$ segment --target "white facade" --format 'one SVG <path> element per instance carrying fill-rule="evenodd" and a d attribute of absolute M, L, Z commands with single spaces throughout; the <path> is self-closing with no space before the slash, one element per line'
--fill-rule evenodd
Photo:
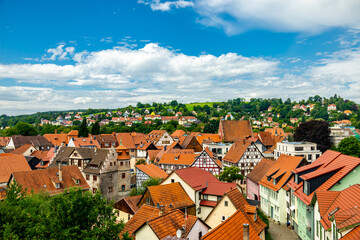
<path fill-rule="evenodd" d="M 227 153 L 233 144 L 231 143 L 204 143 L 203 145 L 203 149 L 207 149 L 205 148 L 208 147 L 210 151 L 216 154 L 218 158 L 218 159 L 222 160 L 222 159 Z"/>
<path fill-rule="evenodd" d="M 317 159 L 322 154 L 320 150 L 317 149 L 317 145 L 316 143 L 306 142 L 279 142 L 278 144 L 277 142 L 277 147 L 274 151 L 274 159 L 277 160 L 280 156 L 282 154 L 293 156 L 299 156 L 303 157 L 310 163 Z"/>
<path fill-rule="evenodd" d="M 279 221 L 280 223 L 285 224 L 287 221 L 287 217 L 286 196 L 286 191 L 282 188 L 278 191 L 277 192 L 270 189 L 262 185 L 258 185 L 260 186 L 260 192 L 261 208 L 264 212 L 266 214 L 270 217 L 274 219 L 275 221 Z"/>

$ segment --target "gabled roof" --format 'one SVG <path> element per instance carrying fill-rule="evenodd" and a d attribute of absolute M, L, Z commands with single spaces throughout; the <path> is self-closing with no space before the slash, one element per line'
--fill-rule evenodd
<path fill-rule="evenodd" d="M 227 192 L 232 189 L 234 189 L 238 186 L 237 185 L 236 183 L 230 183 L 217 181 L 213 182 L 209 181 L 208 183 L 207 181 L 207 187 L 200 193 L 202 194 L 220 196 L 222 196 Z"/>
<path fill-rule="evenodd" d="M 135 165 L 136 169 L 137 168 L 149 176 L 149 177 L 154 178 L 159 178 L 163 179 L 167 177 L 168 175 L 166 172 L 157 166 L 153 164 L 149 164 L 143 165 L 145 164 L 138 164 L 140 165 Z"/>
<path fill-rule="evenodd" d="M 42 191 L 49 192 L 50 195 L 54 195 L 58 194 L 71 187 L 79 187 L 84 190 L 90 188 L 79 169 L 75 164 L 71 166 L 64 166 L 61 168 L 62 174 L 62 179 L 60 179 L 59 174 L 59 168 L 51 168 L 39 170 L 16 172 L 12 174 L 13 178 L 22 188 L 27 190 L 28 193 L 37 193 Z M 55 187 L 55 183 L 60 183 L 60 187 L 58 188 Z M 76 180 L 78 180 L 80 184 L 76 184 Z"/>
<path fill-rule="evenodd" d="M 275 143 L 272 137 L 270 132 L 260 132 L 259 131 L 258 136 L 263 144 L 266 146 L 273 146 Z"/>
<path fill-rule="evenodd" d="M 271 168 L 267 171 L 265 175 L 258 183 L 274 191 L 278 191 L 279 190 L 287 183 L 290 178 L 292 174 L 292 170 L 298 167 L 302 161 L 304 157 L 299 157 L 286 155 L 282 154 L 276 161 Z M 276 184 L 273 183 L 273 179 L 278 177 L 280 178 Z M 270 177 L 270 181 L 267 181 L 268 177 Z"/>
<path fill-rule="evenodd" d="M 206 188 L 206 182 L 216 182 L 216 181 L 220 182 L 214 175 L 209 172 L 199 168 L 195 167 L 188 167 L 190 168 L 185 168 L 173 171 L 192 188 L 196 191 L 199 190 Z"/>
<path fill-rule="evenodd" d="M 274 165 L 275 161 L 269 159 L 263 158 L 254 168 L 246 177 L 250 179 L 252 182 L 257 183 L 262 179 L 270 168 Z"/>
<path fill-rule="evenodd" d="M 186 133 L 186 132 L 180 129 L 176 130 L 171 134 L 172 139 L 173 138 L 179 138 L 187 134 Z"/>
<path fill-rule="evenodd" d="M 195 205 L 195 204 L 187 194 L 183 188 L 180 183 L 176 182 L 178 183 L 173 183 L 161 185 L 151 186 L 147 187 L 147 191 L 150 193 L 152 201 L 156 207 L 158 203 L 166 208 L 170 208 L 170 204 L 174 209 L 179 208 L 187 207 Z M 146 194 L 145 192 L 139 202 L 140 203 L 142 199 Z"/>
<path fill-rule="evenodd" d="M 175 153 L 167 152 L 169 153 L 164 153 L 158 163 L 159 164 L 172 164 L 187 165 L 191 165 L 195 160 L 195 156 L 196 158 L 197 154 L 191 153 L 188 154 L 184 153 Z"/>
<path fill-rule="evenodd" d="M 222 160 L 234 163 L 238 163 L 250 145 L 254 143 L 253 142 L 247 141 L 246 142 L 242 141 L 236 141 L 231 147 L 227 153 Z"/>
<path fill-rule="evenodd" d="M 62 146 L 62 144 L 68 144 L 69 140 L 71 137 L 67 134 L 62 133 L 58 134 L 56 133 L 54 134 L 44 134 L 43 136 L 50 142 L 55 146 Z M 76 136 L 77 138 L 77 133 Z"/>
<path fill-rule="evenodd" d="M 77 138 L 73 138 L 73 142 L 75 147 L 84 147 L 93 146 L 99 148 L 100 148 L 99 142 L 95 139 L 92 137 L 79 137 Z"/>
<path fill-rule="evenodd" d="M 189 145 L 193 139 L 194 138 L 195 138 L 194 141 L 198 142 L 195 136 L 191 135 L 187 135 L 189 136 L 183 136 L 179 138 L 179 143 L 182 149 L 186 149 Z"/>
<path fill-rule="evenodd" d="M 356 227 L 340 239 L 343 240 L 356 240 L 360 239 L 360 226 L 358 226 Z"/>
<path fill-rule="evenodd" d="M 197 139 L 200 144 L 201 144 L 206 140 L 210 140 L 215 143 L 221 142 L 221 139 L 219 135 L 217 134 L 211 134 L 205 133 L 200 136 L 197 136 Z"/>
<path fill-rule="evenodd" d="M 250 121 L 246 120 L 237 121 L 233 120 L 221 120 L 219 126 L 219 131 L 218 133 L 222 139 L 226 142 L 233 142 L 241 140 L 245 140 L 246 138 L 254 136 L 253 135 L 253 134 L 251 126 Z"/>
<path fill-rule="evenodd" d="M 188 215 L 187 218 L 183 212 L 179 210 L 175 210 L 173 211 L 165 214 L 149 221 L 148 224 L 155 234 L 159 239 L 162 239 L 168 236 L 176 236 L 176 232 L 180 229 L 185 225 L 186 232 L 183 235 L 183 237 L 186 237 L 191 230 L 193 226 L 198 219 L 196 216 Z"/>
<path fill-rule="evenodd" d="M 27 144 L 33 145 L 35 147 L 39 147 L 48 148 L 50 149 L 54 145 L 47 140 L 47 139 L 42 136 L 38 135 L 39 136 L 26 136 L 14 135 L 16 136 L 12 136 L 11 138 L 15 147 L 15 149 Z"/>
<path fill-rule="evenodd" d="M 129 232 L 129 236 L 132 236 L 134 232 L 146 222 L 149 221 L 154 218 L 158 217 L 160 213 L 159 209 L 155 207 L 147 205 L 142 205 L 132 218 L 127 222 L 121 234 L 125 232 Z"/>
<path fill-rule="evenodd" d="M 138 210 L 139 209 L 137 205 L 142 196 L 143 195 L 137 195 L 135 196 L 130 196 L 124 197 L 118 201 L 114 204 L 114 208 L 121 210 L 125 210 L 123 209 L 121 209 L 121 205 L 124 204 L 127 206 L 126 208 L 129 214 L 134 215 Z"/>
<path fill-rule="evenodd" d="M 41 160 L 45 159 L 48 155 L 49 151 L 51 151 L 51 149 L 47 151 L 35 151 L 30 155 L 33 156 L 39 159 L 40 160 Z"/>
<path fill-rule="evenodd" d="M 147 135 L 146 140 L 146 141 L 150 142 L 149 141 L 154 143 L 155 145 L 163 135 L 164 134 L 166 133 L 166 130 L 153 130 Z"/>
<path fill-rule="evenodd" d="M 312 169 L 316 169 L 309 173 L 300 176 L 301 179 L 307 180 L 321 176 L 326 173 L 332 172 L 335 173 L 331 176 L 322 184 L 316 189 L 319 191 L 327 191 L 355 168 L 360 165 L 360 158 L 344 155 L 334 151 L 328 150 L 323 154 L 316 160 L 312 163 L 306 166 L 300 168 L 292 172 L 301 174 L 299 173 Z M 287 185 L 294 190 L 294 195 L 300 199 L 304 204 L 309 205 L 313 199 L 314 191 L 308 195 L 305 194 L 303 188 L 303 180 L 300 184 L 296 184 L 292 179 Z"/>
<path fill-rule="evenodd" d="M 23 155 L 11 154 L 7 154 L 3 153 L 5 154 L 0 154 L 0 183 L 5 183 L 9 180 L 12 173 L 14 172 L 27 171 L 31 171 L 31 169 L 27 161 Z"/>
<path fill-rule="evenodd" d="M 320 194 L 320 191 L 317 191 L 317 199 L 319 203 L 319 207 L 322 206 L 321 212 L 325 212 L 321 217 L 321 223 L 327 231 L 331 226 L 331 222 L 329 217 L 334 217 L 336 222 L 337 229 L 349 228 L 356 225 L 360 224 L 360 208 L 359 210 L 360 202 L 360 185 L 357 184 L 343 190 L 336 196 L 333 193 L 332 195 Z M 328 198 L 326 197 L 330 196 L 330 200 Z M 332 201 L 330 204 L 328 202 Z"/>
<path fill-rule="evenodd" d="M 26 144 L 10 152 L 13 154 L 19 154 L 23 155 L 28 149 L 34 147 L 30 144 Z"/>

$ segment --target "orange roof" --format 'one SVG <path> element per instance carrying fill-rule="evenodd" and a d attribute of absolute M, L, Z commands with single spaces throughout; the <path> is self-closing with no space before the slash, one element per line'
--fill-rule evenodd
<path fill-rule="evenodd" d="M 14 172 L 13 175 L 14 180 L 24 188 L 22 189 L 26 189 L 29 194 L 33 192 L 36 193 L 43 191 L 48 192 L 52 195 L 58 194 L 62 192 L 66 189 L 70 187 L 79 187 L 83 189 L 88 189 L 90 188 L 79 169 L 76 165 L 70 166 L 62 166 L 62 180 L 60 180 L 58 175 L 59 169 L 57 168 L 51 168 L 40 170 L 26 171 L 18 172 Z M 55 183 L 60 183 L 60 187 L 58 188 L 55 187 Z M 79 184 L 76 184 L 76 179 L 79 179 Z"/>
<path fill-rule="evenodd" d="M 207 181 L 207 187 L 200 193 L 204 194 L 209 195 L 223 196 L 228 191 L 237 187 L 237 184 L 235 183 L 220 182 L 220 181 L 213 182 L 209 181 L 208 183 Z"/>
<path fill-rule="evenodd" d="M 8 143 L 10 141 L 11 137 L 0 137 L 0 147 L 5 147 Z"/>
<path fill-rule="evenodd" d="M 260 132 L 259 131 L 258 136 L 263 144 L 266 146 L 273 146 L 275 143 L 271 135 L 271 133 L 267 132 Z"/>
<path fill-rule="evenodd" d="M 335 184 L 339 181 L 349 173 L 355 168 L 360 165 L 360 158 L 344 155 L 338 152 L 328 150 L 312 163 L 306 166 L 300 168 L 293 171 L 295 173 L 300 173 L 308 170 L 314 168 L 316 170 L 304 175 L 300 175 L 300 178 L 308 179 L 317 177 L 332 171 L 335 172 L 333 175 L 317 188 L 318 191 L 324 191 L 328 190 Z M 303 180 L 300 184 L 296 184 L 292 179 L 287 185 L 294 190 L 294 195 L 300 199 L 304 203 L 308 205 L 310 204 L 314 194 L 314 191 L 308 195 L 305 194 L 303 190 Z"/>
<path fill-rule="evenodd" d="M 255 144 L 253 142 L 247 141 L 246 142 L 242 141 L 236 141 L 231 147 L 228 152 L 224 157 L 223 160 L 226 161 L 234 163 L 238 163 L 242 157 L 245 152 L 251 144 Z"/>
<path fill-rule="evenodd" d="M 11 154 L 12 153 L 8 154 L 3 153 L 5 154 L 0 154 L 0 167 L 1 165 L 0 172 L 0 183 L 4 183 L 9 181 L 10 177 L 13 172 L 26 171 L 31 171 L 31 169 L 27 161 L 23 155 Z"/>
<path fill-rule="evenodd" d="M 358 226 L 356 227 L 340 239 L 343 240 L 356 240 L 360 239 L 360 226 Z"/>
<path fill-rule="evenodd" d="M 179 138 L 187 134 L 186 133 L 186 132 L 182 130 L 175 130 L 171 135 L 172 138 Z"/>
<path fill-rule="evenodd" d="M 200 168 L 194 167 L 188 167 L 190 168 L 185 168 L 177 170 L 175 170 L 175 173 L 192 188 L 197 191 L 206 188 L 206 182 L 216 182 L 216 181 L 220 182 L 214 175 L 207 171 Z"/>
<path fill-rule="evenodd" d="M 186 232 L 184 233 L 182 237 L 186 237 L 191 230 L 193 226 L 198 219 L 196 216 L 188 215 L 186 219 L 184 212 L 179 210 L 175 210 L 173 211 L 165 214 L 159 217 L 153 219 L 148 222 L 149 225 L 159 239 L 163 239 L 167 236 L 176 236 L 176 232 L 178 231 L 181 226 L 185 225 Z"/>
<path fill-rule="evenodd" d="M 162 135 L 166 133 L 166 130 L 152 130 L 148 135 L 146 138 L 146 141 L 151 142 L 153 142 L 155 145 L 161 137 Z"/>
<path fill-rule="evenodd" d="M 72 136 L 71 137 L 70 133 L 68 134 L 44 134 L 43 136 L 50 142 L 55 146 L 62 146 L 64 144 L 68 144 L 68 143 Z M 76 137 L 77 137 L 77 133 L 76 136 L 74 133 L 74 137 Z"/>
<path fill-rule="evenodd" d="M 276 136 L 285 136 L 285 133 L 283 129 L 282 128 L 274 127 L 272 128 L 267 128 L 266 127 L 265 132 L 269 132 L 273 137 Z"/>
<path fill-rule="evenodd" d="M 234 188 L 236 189 L 229 190 L 226 194 L 234 205 L 237 210 L 238 210 L 245 207 L 244 206 L 248 204 L 246 200 L 242 194 L 239 190 L 240 189 Z"/>
<path fill-rule="evenodd" d="M 254 168 L 246 177 L 247 178 L 249 178 L 252 182 L 257 183 L 261 180 L 270 168 L 274 165 L 275 161 L 269 159 L 263 158 Z"/>
<path fill-rule="evenodd" d="M 41 160 L 45 159 L 47 157 L 48 153 L 50 150 L 48 151 L 35 151 L 30 155 L 33 156 Z"/>
<path fill-rule="evenodd" d="M 336 225 L 337 229 L 349 228 L 360 223 L 360 210 L 358 207 L 360 203 L 360 185 L 357 184 L 343 190 L 338 194 L 329 193 L 332 195 L 322 194 L 318 195 L 321 191 L 317 191 L 318 201 L 320 206 L 322 207 L 321 212 L 324 213 L 321 217 L 321 223 L 327 231 L 331 226 L 331 220 L 329 220 L 329 215 L 331 218 L 331 213 L 333 213 L 332 217 L 335 217 Z M 329 196 L 332 201 L 329 205 Z"/>
<path fill-rule="evenodd" d="M 158 163 L 159 164 L 173 164 L 186 165 L 190 165 L 195 161 L 195 157 L 198 155 L 193 153 L 192 154 L 178 153 L 171 153 L 167 152 L 169 153 L 164 153 Z"/>
<path fill-rule="evenodd" d="M 23 155 L 25 152 L 26 151 L 30 148 L 33 147 L 31 144 L 26 144 L 22 146 L 12 151 L 11 150 L 11 154 L 19 154 Z"/>
<path fill-rule="evenodd" d="M 90 137 L 77 137 L 79 138 L 74 138 L 73 142 L 76 148 L 77 147 L 81 147 L 94 146 L 98 148 L 100 148 L 100 146 L 97 140 L 93 139 Z"/>
<path fill-rule="evenodd" d="M 277 191 L 285 185 L 291 177 L 293 169 L 297 168 L 302 161 L 304 157 L 299 157 L 286 155 L 282 154 L 276 161 L 272 167 L 267 171 L 265 175 L 258 183 L 274 191 Z M 274 184 L 273 179 L 275 179 L 278 178 L 278 180 L 276 184 Z M 270 177 L 270 181 L 267 180 L 268 177 Z"/>
<path fill-rule="evenodd" d="M 71 130 L 68 134 L 69 137 L 78 137 L 78 130 Z"/>
<path fill-rule="evenodd" d="M 156 207 L 159 202 L 160 205 L 164 205 L 164 206 L 169 208 L 170 204 L 175 208 L 182 208 L 188 206 L 192 206 L 196 204 L 192 201 L 183 188 L 180 183 L 176 182 L 178 183 L 173 183 L 161 185 L 152 186 L 148 187 L 146 191 L 149 191 L 152 201 Z M 142 199 L 145 195 L 145 193 L 142 197 Z"/>
<path fill-rule="evenodd" d="M 221 120 L 219 126 L 219 131 L 218 133 L 222 139 L 226 142 L 233 142 L 241 140 L 245 140 L 246 138 L 254 136 L 253 135 L 253 134 L 251 126 L 250 121 L 246 120 L 239 121 L 231 120 Z"/>
<path fill-rule="evenodd" d="M 142 205 L 136 213 L 126 224 L 122 233 L 127 232 L 128 232 L 131 237 L 133 233 L 141 226 L 146 222 L 154 218 L 158 217 L 160 213 L 159 214 L 160 210 L 158 208 L 151 206 L 146 205 Z"/>
<path fill-rule="evenodd" d="M 197 136 L 197 139 L 200 144 L 202 144 L 204 140 L 210 140 L 215 143 L 221 142 L 221 139 L 219 135 L 217 134 L 209 134 L 205 133 L 200 136 Z"/>
<path fill-rule="evenodd" d="M 154 178 L 159 178 L 163 179 L 167 177 L 168 175 L 166 172 L 157 166 L 153 164 L 148 164 L 146 165 L 142 164 L 138 164 L 140 165 L 135 165 L 136 169 L 137 168 L 149 176 L 149 177 Z"/>

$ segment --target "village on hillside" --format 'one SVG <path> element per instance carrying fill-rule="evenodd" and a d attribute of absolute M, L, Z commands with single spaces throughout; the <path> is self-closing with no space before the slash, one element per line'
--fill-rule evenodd
<path fill-rule="evenodd" d="M 174 116 L 163 116 L 147 111 L 144 116 L 135 112 L 105 113 L 111 117 L 106 124 L 123 122 L 127 124 L 137 121 L 150 125 L 158 121 L 176 121 L 182 127 L 171 132 L 165 129 L 155 129 L 148 133 L 134 132 L 90 133 L 88 127 L 96 122 L 96 116 L 72 115 L 58 116 L 55 122 L 43 119 L 41 124 L 68 124 L 75 119 L 84 122 L 78 129 L 67 132 L 58 132 L 32 136 L 18 135 L 0 137 L 0 201 L 5 203 L 12 199 L 14 186 L 21 186 L 23 196 L 29 196 L 45 193 L 51 198 L 67 193 L 71 188 L 102 197 L 111 207 L 115 222 L 123 224 L 121 232 L 116 233 L 120 239 L 249 239 L 300 239 L 317 240 L 360 239 L 360 155 L 359 130 L 353 126 L 349 120 L 336 120 L 331 128 L 324 120 L 294 121 L 294 132 L 285 122 L 281 126 L 272 120 L 274 108 L 269 106 L 265 114 L 261 113 L 264 121 L 234 119 L 231 113 L 219 119 L 216 132 L 188 131 L 186 127 L 199 120 L 194 116 L 182 116 L 182 112 L 175 112 Z M 291 111 L 305 111 L 314 106 L 294 105 Z M 329 113 L 337 108 L 332 105 L 327 106 Z M 105 120 L 100 120 L 102 127 Z"/>

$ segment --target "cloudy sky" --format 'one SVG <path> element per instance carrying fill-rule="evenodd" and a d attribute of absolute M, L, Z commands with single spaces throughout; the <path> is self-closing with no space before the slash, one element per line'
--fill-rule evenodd
<path fill-rule="evenodd" d="M 239 97 L 283 98 L 302 99 L 318 94 L 327 97 L 337 94 L 360 103 L 360 0 L 251 0 L 112 0 L 103 1 L 81 0 L 51 0 L 36 1 L 0 0 L 0 114 L 14 115 L 42 111 L 87 108 L 118 108 L 139 102 L 148 103 L 169 101 L 174 99 L 183 102 L 226 100 Z"/>

